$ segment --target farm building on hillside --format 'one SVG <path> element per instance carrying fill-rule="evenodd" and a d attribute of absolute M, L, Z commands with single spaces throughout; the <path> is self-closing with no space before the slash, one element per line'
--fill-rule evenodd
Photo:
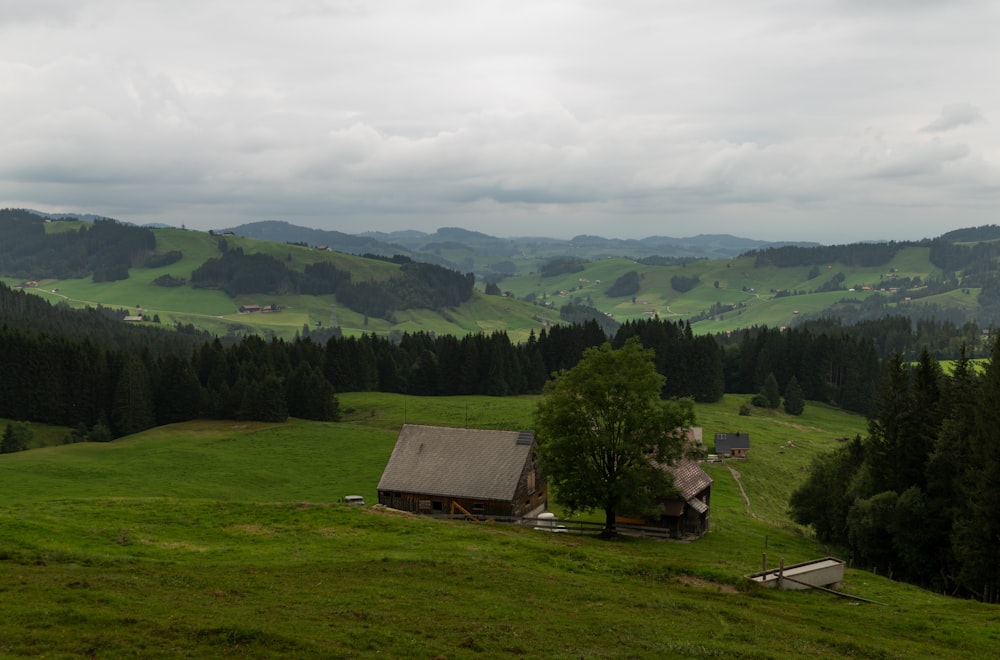
<path fill-rule="evenodd" d="M 445 514 L 465 511 L 473 516 L 494 517 L 512 517 L 535 516 L 547 509 L 547 489 L 539 471 L 534 433 L 530 431 L 484 430 L 413 425 L 403 425 L 378 486 L 378 504 L 406 511 L 429 514 Z"/>
<path fill-rule="evenodd" d="M 649 524 L 669 529 L 673 537 L 678 538 L 695 536 L 701 538 L 708 530 L 712 479 L 700 466 L 698 462 L 684 457 L 675 465 L 663 465 L 651 460 L 653 465 L 672 476 L 676 496 L 660 500 L 661 509 L 657 519 L 647 519 L 618 516 L 618 522 L 628 524 Z"/>
<path fill-rule="evenodd" d="M 735 432 L 737 433 L 715 433 L 715 453 L 721 457 L 736 458 L 747 458 L 750 446 L 750 438 L 748 433 Z"/>
<path fill-rule="evenodd" d="M 696 461 L 684 458 L 673 466 L 658 466 L 673 476 L 675 489 L 678 493 L 677 497 L 664 500 L 659 524 L 670 527 L 675 537 L 692 536 L 703 536 L 709 529 L 709 507 L 713 480 Z"/>

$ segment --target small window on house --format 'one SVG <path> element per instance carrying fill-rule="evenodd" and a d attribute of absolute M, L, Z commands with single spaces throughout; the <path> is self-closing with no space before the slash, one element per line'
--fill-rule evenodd
<path fill-rule="evenodd" d="M 481 513 L 485 511 L 485 505 L 482 503 L 473 503 L 471 509 L 474 512 Z"/>
<path fill-rule="evenodd" d="M 431 502 L 428 500 L 419 500 L 418 505 L 419 510 L 431 510 Z"/>
<path fill-rule="evenodd" d="M 440 501 L 433 501 L 432 504 L 432 509 L 435 511 L 442 511 L 443 509 L 443 503 Z"/>

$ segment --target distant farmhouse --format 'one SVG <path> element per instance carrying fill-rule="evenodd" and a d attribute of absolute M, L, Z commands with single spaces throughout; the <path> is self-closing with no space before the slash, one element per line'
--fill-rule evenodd
<path fill-rule="evenodd" d="M 721 457 L 736 458 L 747 458 L 750 446 L 750 438 L 748 433 L 735 432 L 737 433 L 715 433 L 715 453 Z"/>
<path fill-rule="evenodd" d="M 270 305 L 262 306 L 255 304 L 246 304 L 241 306 L 237 311 L 241 314 L 263 313 L 278 312 L 282 311 L 285 308 L 275 305 Z"/>
<path fill-rule="evenodd" d="M 403 426 L 378 485 L 378 503 L 388 507 L 416 513 L 431 514 L 468 513 L 472 515 L 494 518 L 536 516 L 547 509 L 547 487 L 539 471 L 536 442 L 533 432 L 451 428 L 408 424 Z"/>

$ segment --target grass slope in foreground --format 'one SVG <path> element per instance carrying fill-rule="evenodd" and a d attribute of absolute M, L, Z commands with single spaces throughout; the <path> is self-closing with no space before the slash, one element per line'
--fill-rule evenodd
<path fill-rule="evenodd" d="M 341 396 L 351 420 L 337 425 L 293 421 L 284 425 L 197 422 L 157 429 L 106 445 L 70 445 L 0 456 L 0 655 L 189 657 L 238 656 L 347 657 L 377 655 L 392 657 L 988 657 L 1000 641 L 998 608 L 943 597 L 850 569 L 843 589 L 886 604 L 860 604 L 819 593 L 775 592 L 748 588 L 739 576 L 758 568 L 762 551 L 793 563 L 825 552 L 780 514 L 779 493 L 801 479 L 797 466 L 839 436 L 864 427 L 861 419 L 813 405 L 801 419 L 772 414 L 740 419 L 754 439 L 752 459 L 736 467 L 748 494 L 745 500 L 727 466 L 713 467 L 713 530 L 701 541 L 688 544 L 642 540 L 603 541 L 487 523 L 440 522 L 386 511 L 341 506 L 334 501 L 350 491 L 370 497 L 393 444 L 398 422 L 489 425 L 504 417 L 514 427 L 530 426 L 531 399 L 423 399 L 363 394 Z M 730 428 L 740 398 L 729 397 L 720 404 L 697 409 L 707 435 L 718 427 Z"/>

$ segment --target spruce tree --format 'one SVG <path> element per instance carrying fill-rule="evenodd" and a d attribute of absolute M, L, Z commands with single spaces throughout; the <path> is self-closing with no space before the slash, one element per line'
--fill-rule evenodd
<path fill-rule="evenodd" d="M 801 388 L 794 374 L 789 380 L 785 390 L 784 407 L 785 412 L 792 415 L 801 415 L 805 407 L 805 399 Z"/>
<path fill-rule="evenodd" d="M 953 550 L 959 565 L 959 582 L 980 599 L 989 602 L 1000 602 L 1000 565 L 996 560 L 996 541 L 1000 536 L 1000 488 L 995 487 L 1000 481 L 1000 454 L 997 441 L 997 430 L 1000 426 L 1000 340 L 994 343 L 989 364 L 981 380 L 974 415 L 974 428 L 969 440 L 968 468 L 962 486 L 965 502 L 954 524 Z"/>
<path fill-rule="evenodd" d="M 125 361 L 119 373 L 115 390 L 111 418 L 113 430 L 117 436 L 129 435 L 155 426 L 154 403 L 153 394 L 148 371 L 144 363 L 137 357 L 129 356 Z"/>
<path fill-rule="evenodd" d="M 768 401 L 768 407 L 775 409 L 779 407 L 781 403 L 781 399 L 780 390 L 777 379 L 772 371 L 766 378 L 761 392 Z"/>
<path fill-rule="evenodd" d="M 20 439 L 15 432 L 12 425 L 8 423 L 5 428 L 2 438 L 0 441 L 0 453 L 14 453 L 22 450 L 23 448 L 20 444 Z"/>

